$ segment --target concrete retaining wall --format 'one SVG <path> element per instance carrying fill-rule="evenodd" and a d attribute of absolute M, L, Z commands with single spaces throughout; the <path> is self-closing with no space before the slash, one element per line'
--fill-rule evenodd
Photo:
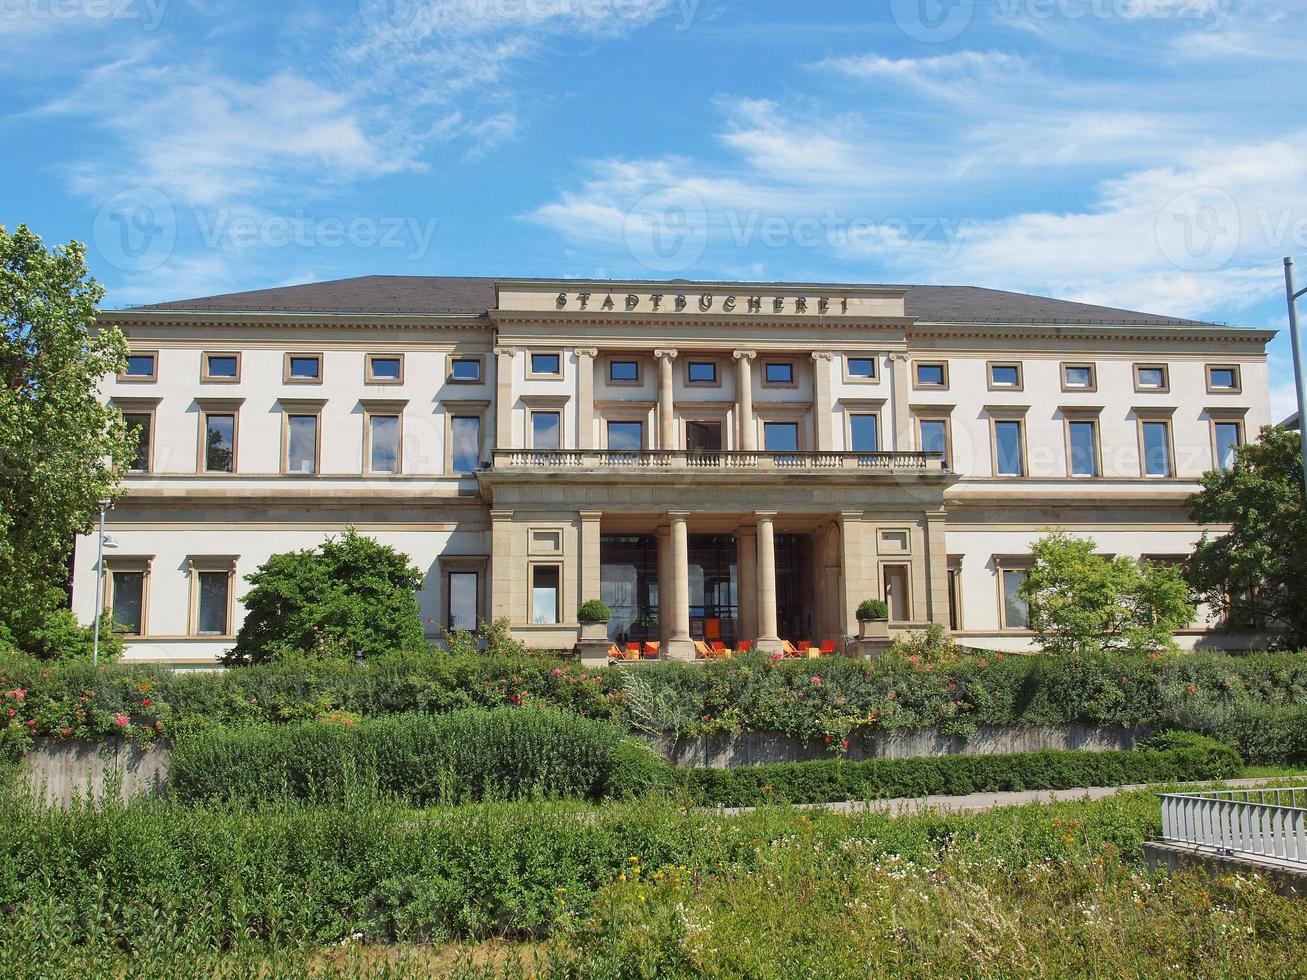
<path fill-rule="evenodd" d="M 981 727 L 970 741 L 942 734 L 935 728 L 915 729 L 851 737 L 846 757 L 852 760 L 941 756 L 958 754 L 971 755 L 1007 754 L 1055 749 L 1096 751 L 1127 750 L 1134 748 L 1136 732 L 1123 728 L 1068 724 L 1060 725 Z M 776 733 L 746 733 L 735 736 L 717 736 L 694 739 L 649 739 L 651 746 L 676 766 L 720 768 L 829 759 L 833 754 L 821 741 L 808 743 Z"/>
<path fill-rule="evenodd" d="M 51 804 L 65 805 L 76 799 L 103 799 L 108 791 L 125 800 L 138 795 L 166 792 L 168 765 L 167 745 L 158 743 L 145 748 L 117 738 L 98 742 L 62 742 L 50 739 L 37 739 L 34 747 L 24 755 L 20 767 L 20 779 L 39 797 Z"/>

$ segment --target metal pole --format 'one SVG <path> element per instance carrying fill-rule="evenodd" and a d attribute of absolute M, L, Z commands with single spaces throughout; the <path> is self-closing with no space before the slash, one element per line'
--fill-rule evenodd
<path fill-rule="evenodd" d="M 1300 435 L 1300 446 L 1305 445 L 1303 437 L 1307 435 L 1307 366 L 1303 359 L 1303 347 L 1299 335 L 1296 305 L 1297 299 L 1307 292 L 1307 287 L 1295 293 L 1292 258 L 1286 257 L 1284 261 L 1284 269 L 1288 307 L 1288 317 L 1294 364 L 1298 414 L 1298 428 Z M 1307 501 L 1307 450 L 1302 455 L 1302 464 L 1304 497 Z"/>
<path fill-rule="evenodd" d="M 105 530 L 105 516 L 108 505 L 106 501 L 101 501 L 97 540 L 98 550 L 96 569 L 96 595 L 94 615 L 93 638 L 93 666 L 98 666 L 98 651 L 100 626 L 103 610 L 103 588 L 104 582 L 103 565 Z"/>

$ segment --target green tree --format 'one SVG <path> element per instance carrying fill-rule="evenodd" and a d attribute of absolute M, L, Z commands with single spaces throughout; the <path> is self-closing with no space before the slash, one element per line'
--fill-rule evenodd
<path fill-rule="evenodd" d="M 1074 655 L 1093 650 L 1123 651 L 1137 653 L 1175 648 L 1173 632 L 1191 621 L 1195 613 L 1187 585 L 1179 569 L 1122 556 L 1110 560 L 1096 553 L 1094 541 L 1073 536 L 1061 531 L 1052 531 L 1032 545 L 1033 564 L 1021 588 L 1029 607 L 1030 625 L 1043 649 L 1051 654 Z"/>
<path fill-rule="evenodd" d="M 87 272 L 84 246 L 77 242 L 47 250 L 39 237 L 21 225 L 11 234 L 0 225 L 0 318 L 4 323 L 0 345 L 0 565 L 0 639 L 40 656 L 62 655 L 60 644 L 83 645 L 74 634 L 79 627 L 64 608 L 66 595 L 63 590 L 75 537 L 93 530 L 98 500 L 116 496 L 119 471 L 132 456 L 132 442 L 118 411 L 97 399 L 97 384 L 126 366 L 127 343 L 117 328 L 97 329 L 95 314 L 104 289 Z"/>
<path fill-rule="evenodd" d="M 1229 525 L 1229 531 L 1217 534 L 1206 532 L 1185 567 L 1186 577 L 1198 597 L 1222 614 L 1230 628 L 1274 628 L 1277 646 L 1296 649 L 1307 646 L 1307 518 L 1304 509 L 1299 433 L 1265 426 L 1256 442 L 1240 447 L 1231 469 L 1206 473 L 1201 480 L 1201 490 L 1187 500 L 1191 520 L 1203 525 Z"/>
<path fill-rule="evenodd" d="M 423 578 L 405 555 L 349 528 L 340 538 L 328 538 L 318 550 L 306 550 L 273 555 L 246 579 L 252 587 L 243 600 L 247 614 L 233 647 L 223 658 L 229 664 L 262 663 L 295 653 L 319 656 L 370 657 L 395 651 L 414 652 L 428 649 L 415 593 Z"/>

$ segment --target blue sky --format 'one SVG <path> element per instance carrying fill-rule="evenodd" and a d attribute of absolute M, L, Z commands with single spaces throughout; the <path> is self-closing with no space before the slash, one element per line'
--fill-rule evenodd
<path fill-rule="evenodd" d="M 732 0 L 368 0 L 266 3 L 207 0 L 0 0 L 0 134 L 6 154 L 0 224 L 27 223 L 49 242 L 82 239 L 113 306 L 370 273 L 787 279 L 978 284 L 1281 330 L 1286 324 L 1280 257 L 1295 254 L 1307 284 L 1307 0 L 825 0 L 818 4 Z M 1287 336 L 1274 342 L 1272 399 L 1278 415 L 1292 410 Z"/>

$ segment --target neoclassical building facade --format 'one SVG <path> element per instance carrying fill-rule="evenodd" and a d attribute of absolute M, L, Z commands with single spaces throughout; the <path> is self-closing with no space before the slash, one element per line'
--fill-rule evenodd
<path fill-rule="evenodd" d="M 211 665 L 240 628 L 245 577 L 273 553 L 312 547 L 351 526 L 407 553 L 426 578 L 419 596 L 429 636 L 501 617 L 532 647 L 568 650 L 576 641 L 579 602 L 600 597 L 611 607 L 610 638 L 621 643 L 658 640 L 664 656 L 693 657 L 695 639 L 776 649 L 782 640 L 824 642 L 856 632 L 855 609 L 864 598 L 885 598 L 896 632 L 940 623 L 972 647 L 1019 650 L 1030 642 L 1019 590 L 1032 541 L 1054 526 L 1092 537 L 1102 552 L 1173 561 L 1187 555 L 1203 530 L 1188 521 L 1183 503 L 1205 471 L 1228 464 L 1236 447 L 1270 422 L 1265 347 L 1272 333 L 971 287 L 367 277 L 145 306 L 101 315 L 126 333 L 133 353 L 125 372 L 102 386 L 138 436 L 138 453 L 107 523 L 104 600 L 128 639 L 128 659 Z M 96 540 L 79 540 L 74 569 L 74 608 L 88 621 L 96 604 Z M 1180 639 L 1187 646 L 1248 643 L 1201 616 Z"/>

